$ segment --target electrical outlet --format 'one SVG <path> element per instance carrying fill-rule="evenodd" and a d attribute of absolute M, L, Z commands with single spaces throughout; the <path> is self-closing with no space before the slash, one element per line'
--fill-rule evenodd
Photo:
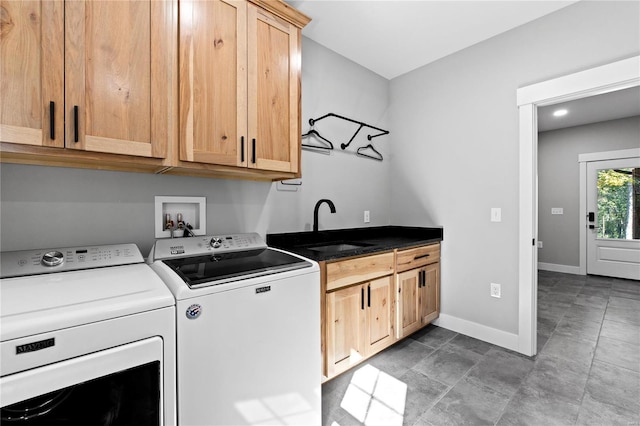
<path fill-rule="evenodd" d="M 543 247 L 543 243 L 542 241 L 538 241 L 537 243 L 537 247 L 540 249 L 544 248 Z"/>
<path fill-rule="evenodd" d="M 551 208 L 551 214 L 554 215 L 563 215 L 563 208 Z"/>
<path fill-rule="evenodd" d="M 369 210 L 365 210 L 364 213 L 364 223 L 369 223 L 370 221 L 370 212 Z"/>
<path fill-rule="evenodd" d="M 501 285 L 496 283 L 491 283 L 490 286 L 490 293 L 491 297 L 500 298 L 501 296 Z"/>

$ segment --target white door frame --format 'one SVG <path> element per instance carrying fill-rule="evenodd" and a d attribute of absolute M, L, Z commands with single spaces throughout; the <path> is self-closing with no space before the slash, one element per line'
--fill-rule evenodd
<path fill-rule="evenodd" d="M 519 288 L 519 313 L 518 352 L 531 356 L 537 352 L 536 344 L 537 296 L 537 202 L 538 198 L 537 183 L 537 150 L 538 146 L 537 131 L 537 107 L 549 105 L 601 94 L 632 87 L 640 86 L 640 56 L 635 56 L 630 58 L 576 73 L 527 86 L 517 90 L 517 105 L 519 109 Z"/>

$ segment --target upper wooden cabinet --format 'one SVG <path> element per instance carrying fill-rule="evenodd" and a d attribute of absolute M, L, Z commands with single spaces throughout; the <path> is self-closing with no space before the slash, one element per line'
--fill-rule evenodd
<path fill-rule="evenodd" d="M 64 5 L 61 1 L 0 1 L 0 141 L 37 146 L 64 147 L 63 127 L 64 79 L 63 45 L 64 41 Z"/>
<path fill-rule="evenodd" d="M 0 0 L 0 160 L 6 162 L 203 176 L 277 180 L 300 176 L 300 151 L 301 29 L 310 19 L 280 0 Z"/>
<path fill-rule="evenodd" d="M 260 2 L 261 8 L 244 0 L 212 0 L 208 1 L 186 0 L 180 2 L 179 86 L 180 90 L 180 132 L 179 167 L 190 167 L 185 162 L 242 167 L 253 169 L 294 174 L 299 172 L 300 142 L 300 69 L 301 27 L 309 20 L 283 19 L 283 15 L 295 12 L 282 2 Z M 273 12 L 261 7 L 277 7 Z M 294 13 L 291 18 L 300 17 Z"/>
<path fill-rule="evenodd" d="M 172 13 L 170 1 L 1 1 L 2 30 L 0 47 L 2 60 L 2 98 L 0 122 L 0 141 L 5 142 L 114 154 L 124 154 L 139 157 L 165 158 L 168 152 L 171 118 L 171 56 L 172 36 L 166 25 Z"/>
<path fill-rule="evenodd" d="M 180 160 L 214 164 L 246 167 L 247 109 L 247 54 L 247 3 L 243 0 L 219 0 L 207 1 L 187 0 L 180 2 L 179 96 L 180 146 L 179 154 Z"/>
<path fill-rule="evenodd" d="M 171 12 L 171 2 L 161 1 L 68 1 L 65 5 L 65 146 L 73 149 L 147 157 L 164 158 L 168 153 L 170 101 L 171 97 L 170 64 L 171 32 L 166 30 L 166 21 Z"/>

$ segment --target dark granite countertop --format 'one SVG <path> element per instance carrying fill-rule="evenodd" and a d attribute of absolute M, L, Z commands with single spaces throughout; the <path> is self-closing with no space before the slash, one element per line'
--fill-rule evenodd
<path fill-rule="evenodd" d="M 283 249 L 317 261 L 325 261 L 392 250 L 398 248 L 406 248 L 443 241 L 443 227 L 430 228 L 420 227 L 390 226 L 383 226 L 381 227 L 353 228 L 314 232 L 309 231 L 305 232 L 271 234 L 267 234 L 266 241 L 268 246 Z"/>

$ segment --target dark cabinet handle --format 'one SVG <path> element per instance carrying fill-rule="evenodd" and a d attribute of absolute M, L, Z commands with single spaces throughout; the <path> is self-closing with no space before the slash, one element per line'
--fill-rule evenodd
<path fill-rule="evenodd" d="M 364 310 L 364 288 L 361 288 L 361 310 Z"/>
<path fill-rule="evenodd" d="M 430 254 L 425 254 L 423 255 L 422 255 L 414 257 L 414 260 L 425 258 L 430 256 Z"/>
<path fill-rule="evenodd" d="M 55 140 L 55 103 L 54 101 L 50 101 L 49 109 L 50 117 L 50 138 L 51 140 Z"/>
<path fill-rule="evenodd" d="M 79 140 L 79 117 L 78 112 L 79 108 L 76 104 L 74 107 L 74 141 L 76 144 Z"/>
<path fill-rule="evenodd" d="M 423 287 L 426 287 L 426 272 L 424 269 L 422 272 L 422 281 Z"/>
<path fill-rule="evenodd" d="M 242 136 L 241 139 L 241 163 L 244 163 L 245 159 L 245 151 L 244 140 L 244 136 Z"/>
<path fill-rule="evenodd" d="M 255 164 L 256 162 L 256 140 L 254 137 L 252 140 L 252 163 Z"/>
<path fill-rule="evenodd" d="M 371 289 L 370 284 L 367 288 L 367 306 L 370 307 L 371 307 Z"/>

